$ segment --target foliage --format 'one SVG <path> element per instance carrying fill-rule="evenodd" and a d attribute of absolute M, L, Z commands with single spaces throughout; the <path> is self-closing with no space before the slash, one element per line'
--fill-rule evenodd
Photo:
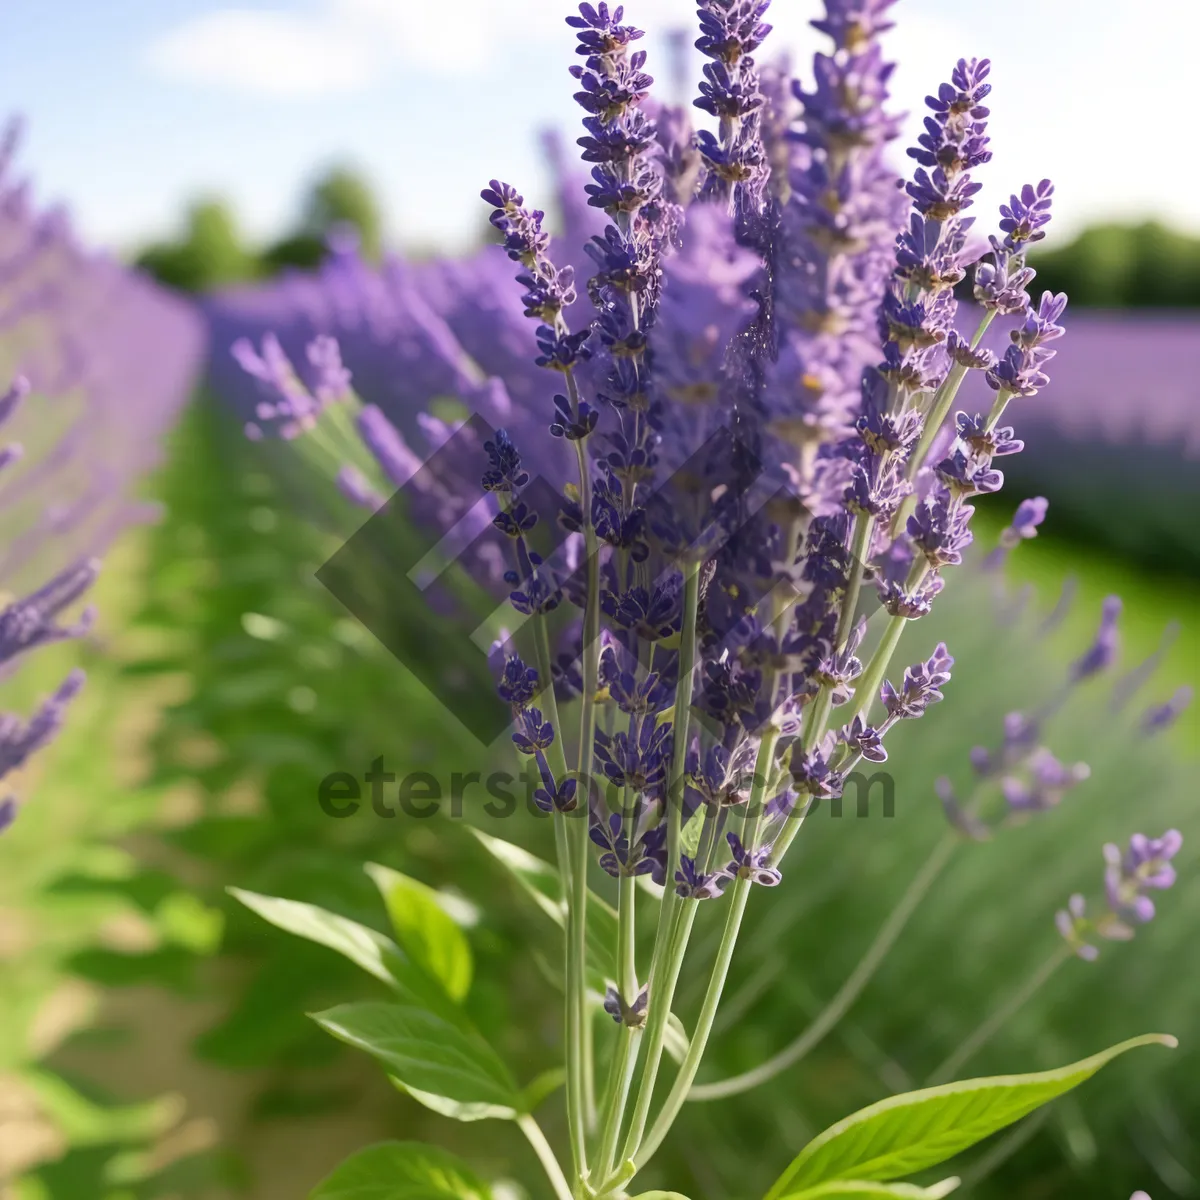
<path fill-rule="evenodd" d="M 253 253 L 246 248 L 233 211 L 228 203 L 219 198 L 194 201 L 186 213 L 183 233 L 176 241 L 153 244 L 140 252 L 135 259 L 135 264 L 166 286 L 185 292 L 204 292 L 257 278 L 261 271 Z"/>
<path fill-rule="evenodd" d="M 382 253 L 382 221 L 379 206 L 367 180 L 348 168 L 335 166 L 317 178 L 303 197 L 300 219 L 294 229 L 259 249 L 246 241 L 229 202 L 216 197 L 193 201 L 185 214 L 182 234 L 172 240 L 153 243 L 139 251 L 134 262 L 162 284 L 186 293 L 207 293 L 241 283 L 273 276 L 288 269 L 314 270 L 325 257 L 328 239 L 340 229 L 352 229 L 357 235 L 363 255 L 370 261 L 378 261 Z"/>
<path fill-rule="evenodd" d="M 1056 292 L 1067 291 L 1073 306 L 1099 308 L 1200 308 L 1200 237 L 1189 235 L 1152 220 L 1136 224 L 1104 224 L 1087 227 L 1070 243 L 1030 256 L 1038 274 L 1038 284 Z"/>

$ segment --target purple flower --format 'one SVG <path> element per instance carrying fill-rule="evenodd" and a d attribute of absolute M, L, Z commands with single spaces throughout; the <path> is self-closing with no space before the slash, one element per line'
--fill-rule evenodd
<path fill-rule="evenodd" d="M 753 883 L 770 887 L 776 886 L 783 880 L 780 871 L 771 864 L 772 847 L 768 844 L 751 851 L 745 847 L 736 833 L 728 832 L 726 836 L 733 858 L 724 871 L 729 877 L 746 879 Z"/>
<path fill-rule="evenodd" d="M 1152 707 L 1146 711 L 1142 719 L 1142 728 L 1145 733 L 1150 734 L 1162 732 L 1170 728 L 1191 703 L 1194 693 L 1193 688 L 1185 685 L 1179 688 L 1170 699 L 1161 705 Z"/>
<path fill-rule="evenodd" d="M 643 985 L 631 1005 L 627 1004 L 616 987 L 611 984 L 607 987 L 603 1003 L 604 1011 L 610 1015 L 617 1024 L 622 1024 L 632 1028 L 641 1028 L 645 1023 L 649 997 L 648 985 Z"/>
<path fill-rule="evenodd" d="M 574 811 L 578 806 L 578 783 L 576 779 L 570 778 L 559 783 L 553 788 L 543 787 L 534 791 L 533 799 L 538 808 L 547 813 L 566 813 Z"/>
<path fill-rule="evenodd" d="M 880 698 L 891 719 L 909 719 L 921 717 L 929 706 L 944 699 L 941 689 L 950 679 L 954 658 L 948 653 L 944 643 L 939 643 L 928 660 L 905 669 L 902 686 L 898 690 L 886 679 L 881 687 Z"/>
<path fill-rule="evenodd" d="M 84 671 L 76 669 L 71 672 L 51 697 L 45 700 L 26 722 L 12 713 L 0 713 L 0 780 L 10 772 L 19 768 L 37 751 L 53 740 L 61 729 L 68 706 L 82 688 L 85 678 Z"/>
<path fill-rule="evenodd" d="M 22 373 L 0 382 L 0 426 L 33 435 L 0 446 L 5 534 L 0 546 L 0 677 L 12 674 L 37 647 L 87 634 L 96 615 L 88 606 L 73 620 L 62 619 L 91 586 L 98 570 L 98 556 L 125 526 L 145 519 L 151 508 L 135 502 L 133 488 L 142 474 L 160 458 L 163 438 L 190 392 L 203 347 L 204 327 L 193 309 L 105 255 L 93 253 L 79 241 L 62 210 L 38 211 L 28 182 L 11 174 L 21 131 L 14 121 L 0 137 L 0 230 L 2 294 L 0 325 L 8 363 L 15 354 Z M 27 719 L 15 713 L 0 714 L 0 777 L 23 765 L 59 732 L 67 707 L 84 682 L 82 671 L 72 671 L 54 694 Z M 16 819 L 16 798 L 0 794 L 0 830 Z"/>
<path fill-rule="evenodd" d="M 970 506 L 956 504 L 948 489 L 942 488 L 922 501 L 907 523 L 907 532 L 914 546 L 922 552 L 932 567 L 939 568 L 946 565 L 955 565 L 962 562 L 963 553 L 974 539 L 968 523 L 975 510 Z"/>
<path fill-rule="evenodd" d="M 694 858 L 681 854 L 679 870 L 675 874 L 676 891 L 682 898 L 698 900 L 711 899 L 720 897 L 730 878 L 723 870 L 712 873 L 705 873 L 698 871 Z"/>
<path fill-rule="evenodd" d="M 0 612 L 0 664 L 5 664 L 21 654 L 42 645 L 82 636 L 91 629 L 96 611 L 91 606 L 85 609 L 77 622 L 71 625 L 58 625 L 55 619 L 86 592 L 98 576 L 100 565 L 96 559 L 88 559 L 64 570 L 39 589 L 23 599 L 12 602 Z"/>
<path fill-rule="evenodd" d="M 1036 186 L 1025 184 L 1019 196 L 1014 194 L 1007 205 L 1001 205 L 1001 220 L 998 226 L 1005 235 L 1004 244 L 1010 250 L 1017 251 L 1045 237 L 1044 227 L 1050 222 L 1050 211 L 1054 188 L 1049 180 L 1044 179 Z"/>
<path fill-rule="evenodd" d="M 1114 844 L 1104 845 L 1106 911 L 1097 918 L 1088 918 L 1084 896 L 1073 895 L 1067 908 L 1056 915 L 1057 928 L 1079 956 L 1090 961 L 1098 956 L 1098 948 L 1087 939 L 1093 934 L 1103 939 L 1125 941 L 1135 936 L 1136 926 L 1151 921 L 1156 913 L 1155 904 L 1146 893 L 1152 890 L 1167 890 L 1176 882 L 1176 872 L 1172 863 L 1182 846 L 1182 836 L 1178 830 L 1170 829 L 1159 838 L 1153 839 L 1134 833 L 1125 852 Z"/>
<path fill-rule="evenodd" d="M 1071 945 L 1078 957 L 1086 961 L 1095 961 L 1099 955 L 1099 949 L 1094 945 L 1084 940 L 1089 927 L 1089 923 L 1086 914 L 1086 901 L 1084 895 L 1076 893 L 1070 897 L 1067 908 L 1056 913 L 1056 925 L 1062 937 Z"/>
<path fill-rule="evenodd" d="M 841 741 L 857 754 L 871 762 L 882 762 L 887 760 L 887 753 L 883 746 L 881 732 L 867 724 L 861 715 L 856 715 L 850 724 L 842 728 L 839 735 Z"/>
<path fill-rule="evenodd" d="M 231 348 L 231 354 L 240 367 L 259 383 L 263 397 L 255 407 L 255 420 L 246 427 L 251 437 L 261 436 L 264 426 L 275 428 L 281 437 L 290 440 L 312 429 L 324 408 L 349 395 L 350 375 L 342 364 L 339 347 L 335 339 L 325 336 L 316 338 L 306 346 L 307 379 L 301 378 L 273 332 L 263 335 L 260 351 L 246 338 L 238 339 Z"/>
<path fill-rule="evenodd" d="M 1133 834 L 1124 854 L 1115 844 L 1105 844 L 1104 855 L 1106 863 L 1105 890 L 1110 909 L 1116 916 L 1130 918 L 1139 923 L 1145 923 L 1153 919 L 1156 911 L 1154 903 L 1146 893 L 1150 890 L 1166 890 L 1176 882 L 1176 873 L 1171 861 L 1182 847 L 1182 834 L 1173 828 L 1159 838 L 1151 839 L 1142 834 Z"/>
<path fill-rule="evenodd" d="M 665 853 L 665 828 L 659 827 L 637 831 L 641 823 L 637 814 L 626 820 L 620 812 L 605 813 L 603 808 L 593 808 L 589 833 L 591 840 L 603 851 L 598 862 L 602 869 L 615 878 L 648 875 L 659 884 L 664 883 Z M 631 849 L 631 839 L 627 825 L 634 828 Z"/>
<path fill-rule="evenodd" d="M 1070 667 L 1070 677 L 1072 681 L 1078 683 L 1106 669 L 1116 660 L 1120 645 L 1118 622 L 1123 606 L 1120 596 L 1112 595 L 1103 600 L 1100 625 L 1091 645 Z"/>
<path fill-rule="evenodd" d="M 1021 502 L 1016 511 L 1005 533 L 1017 540 L 1033 538 L 1037 536 L 1037 528 L 1044 521 L 1048 508 L 1048 501 L 1043 497 L 1035 497 Z"/>
<path fill-rule="evenodd" d="M 1066 792 L 1090 776 L 1088 765 L 1080 762 L 1069 767 L 1062 764 L 1046 747 L 1039 747 L 1026 760 L 1027 779 L 1008 774 L 1001 781 L 1001 789 L 1009 808 L 1015 811 L 1043 811 L 1057 806 Z"/>
<path fill-rule="evenodd" d="M 554 727 L 544 717 L 540 709 L 533 707 L 528 707 L 517 714 L 517 729 L 512 736 L 512 740 L 521 753 L 532 756 L 552 745 L 555 739 Z"/>
<path fill-rule="evenodd" d="M 1035 538 L 1039 526 L 1044 522 L 1048 507 L 1048 500 L 1043 497 L 1035 497 L 1021 502 L 1008 526 L 1001 532 L 996 547 L 988 554 L 983 564 L 985 570 L 995 570 L 1000 568 L 1007 559 L 1009 553 L 1024 540 Z"/>
<path fill-rule="evenodd" d="M 831 763 L 834 756 L 836 740 L 835 735 L 829 734 L 820 745 L 806 749 L 802 744 L 795 745 L 790 762 L 791 777 L 797 789 L 810 796 L 820 799 L 834 799 L 842 796 L 845 780 L 844 775 L 832 767 Z"/>
<path fill-rule="evenodd" d="M 526 665 L 518 655 L 512 654 L 504 659 L 501 677 L 497 687 L 500 697 L 517 709 L 528 707 L 540 690 L 538 673 L 535 668 Z"/>
<path fill-rule="evenodd" d="M 1161 838 L 1149 838 L 1144 834 L 1136 833 L 1130 838 L 1127 850 L 1122 853 L 1120 847 L 1111 844 L 1104 846 L 1104 890 L 1111 911 L 1119 918 L 1128 918 L 1143 924 L 1154 918 L 1154 904 L 1146 890 L 1162 890 L 1175 884 L 1175 869 L 1171 862 L 1183 845 L 1183 835 L 1176 829 L 1168 829 Z"/>

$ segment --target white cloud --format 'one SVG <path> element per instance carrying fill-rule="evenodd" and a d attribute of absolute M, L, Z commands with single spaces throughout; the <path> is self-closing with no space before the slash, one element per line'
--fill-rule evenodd
<path fill-rule="evenodd" d="M 159 38 L 146 49 L 146 60 L 151 69 L 162 76 L 234 90 L 279 96 L 313 95 L 357 90 L 375 81 L 385 62 L 372 40 L 338 21 L 335 13 L 310 15 L 239 9 L 223 9 L 198 16 Z"/>
<path fill-rule="evenodd" d="M 446 0 L 442 3 L 419 3 L 415 0 L 320 0 L 320 7 L 308 12 L 224 8 L 193 17 L 149 45 L 145 61 L 156 74 L 236 91 L 279 96 L 296 96 L 363 90 L 378 82 L 388 70 L 406 66 L 445 75 L 470 78 L 493 63 L 502 67 L 505 55 L 532 46 L 569 50 L 573 36 L 564 19 L 575 7 L 572 0 L 520 0 L 508 5 L 495 0 Z M 694 7 L 690 0 L 639 0 L 635 20 L 648 31 L 646 46 L 661 49 L 660 33 L 693 24 Z M 795 25 L 793 13 L 785 24 Z"/>

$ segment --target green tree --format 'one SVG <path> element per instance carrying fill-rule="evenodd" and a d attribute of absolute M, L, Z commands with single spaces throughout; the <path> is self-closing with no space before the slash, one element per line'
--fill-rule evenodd
<path fill-rule="evenodd" d="M 151 244 L 136 257 L 136 264 L 167 286 L 194 294 L 254 278 L 257 273 L 256 257 L 243 245 L 234 214 L 226 202 L 217 197 L 194 201 L 188 209 L 182 238 L 176 241 Z"/>
<path fill-rule="evenodd" d="M 1134 307 L 1200 307 L 1200 238 L 1175 231 L 1154 220 L 1135 225 L 1107 224 L 1090 227 L 1064 246 L 1030 257 L 1038 272 L 1038 288 L 1067 292 L 1074 306 L 1115 308 Z"/>
<path fill-rule="evenodd" d="M 339 226 L 351 226 L 358 232 L 362 256 L 369 261 L 378 261 L 382 253 L 382 220 L 380 208 L 371 187 L 363 177 L 347 167 L 335 167 L 326 172 L 311 186 L 304 200 L 300 222 L 295 231 L 268 247 L 262 257 L 264 269 L 271 273 L 288 267 L 310 270 L 316 267 L 324 256 L 328 235 Z"/>

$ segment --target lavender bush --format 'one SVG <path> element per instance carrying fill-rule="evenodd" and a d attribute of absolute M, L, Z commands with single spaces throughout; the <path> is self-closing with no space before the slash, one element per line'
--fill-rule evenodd
<path fill-rule="evenodd" d="M 90 606 L 74 619 L 64 617 L 90 589 L 99 569 L 98 557 L 123 527 L 147 515 L 130 488 L 159 455 L 161 437 L 181 406 L 202 348 L 202 329 L 193 313 L 120 265 L 80 248 L 61 212 L 36 210 L 28 183 L 11 177 L 20 126 L 13 123 L 0 144 L 0 379 L 13 381 L 0 391 L 0 427 L 19 438 L 0 447 L 0 584 L 5 594 L 0 617 L 0 676 L 7 679 L 31 650 L 88 633 L 95 615 Z M 70 703 L 84 683 L 83 671 L 73 669 L 28 720 L 7 712 L 0 715 L 0 778 L 18 770 L 59 731 Z M 11 823 L 18 810 L 14 796 L 0 794 L 0 829 Z"/>
<path fill-rule="evenodd" d="M 375 1056 L 403 1091 L 448 1118 L 513 1120 L 531 1142 L 559 1199 L 626 1196 L 688 1101 L 739 1093 L 787 1068 L 842 1018 L 956 848 L 1055 805 L 1087 772 L 1058 760 L 1042 740 L 1046 721 L 1115 658 L 1119 601 L 1107 602 L 1094 640 L 1043 706 L 1008 719 L 1000 746 L 972 754 L 973 788 L 938 787 L 952 827 L 845 985 L 797 1042 L 746 1075 L 696 1087 L 752 889 L 780 886 L 786 853 L 810 814 L 837 805 L 859 765 L 886 761 L 889 735 L 943 700 L 955 662 L 944 643 L 898 673 L 891 664 L 905 629 L 929 613 L 951 568 L 969 552 L 974 500 L 1003 486 L 995 461 L 1024 448 L 1005 419 L 1045 388 L 1067 297 L 1030 298 L 1026 250 L 1045 236 L 1054 188 L 1044 180 L 1013 195 L 986 245 L 972 239 L 973 172 L 988 163 L 988 60 L 960 60 L 933 97 L 902 193 L 881 158 L 897 127 L 886 107 L 889 68 L 878 45 L 891 3 L 830 4 L 816 26 L 834 45 L 816 58 L 811 92 L 757 63 L 768 0 L 703 0 L 697 46 L 708 59 L 696 104 L 715 124 L 693 133 L 684 113 L 652 102 L 641 32 L 604 4 L 579 6 L 576 99 L 583 109 L 588 214 L 569 204 L 562 247 L 513 186 L 494 179 L 484 191 L 534 333 L 522 339 L 497 291 L 496 254 L 464 269 L 391 267 L 373 288 L 351 287 L 353 335 L 398 343 L 406 370 L 373 384 L 326 333 L 288 348 L 271 334 L 234 344 L 233 358 L 260 388 L 246 433 L 279 433 L 325 463 L 349 499 L 387 521 L 386 491 L 405 487 L 414 519 L 459 537 L 458 564 L 509 599 L 518 632 L 499 631 L 492 653 L 517 752 L 531 760 L 540 785 L 532 798 L 555 828 L 557 869 L 506 842 L 484 842 L 564 928 L 565 1073 L 520 1086 L 460 1008 L 472 980 L 468 940 L 431 892 L 397 873 L 371 867 L 395 923 L 396 941 L 310 905 L 240 892 L 265 919 L 342 952 L 396 991 L 396 1002 L 345 1005 L 315 1016 L 332 1035 Z M 1168 1036 L 1138 1037 L 1060 1070 L 947 1083 L 1070 956 L 1095 957 L 1098 938 L 1124 939 L 1155 913 L 1149 893 L 1171 886 L 1181 838 L 1176 831 L 1108 850 L 1102 909 L 1073 896 L 1058 918 L 1063 949 L 995 1009 L 922 1088 L 868 1106 L 809 1141 L 766 1196 L 943 1196 L 958 1182 L 905 1183 L 1082 1082 L 1119 1053 Z M 383 1143 L 349 1159 L 313 1194 L 485 1195 L 489 1188 L 462 1162 L 416 1143 Z M 725 916 L 697 1019 L 686 1030 L 672 1010 L 697 916 L 710 900 Z M 565 1082 L 567 1153 L 555 1153 L 532 1111 Z M 1041 498 L 1021 503 L 990 567 L 1036 530 L 1047 509 Z M 336 307 L 356 266 L 345 252 L 307 294 Z M 975 324 L 960 331 L 955 288 L 973 267 Z M 954 410 L 968 376 L 991 392 L 986 412 Z M 426 406 L 449 393 L 484 421 L 459 422 Z M 344 401 L 353 394 L 350 362 L 363 405 L 351 430 Z M 982 344 L 992 325 L 1009 329 L 1002 354 Z M 607 874 L 616 907 L 591 890 Z M 566 493 L 546 514 L 545 483 Z M 552 440 L 537 444 L 536 422 L 547 419 Z M 562 389 L 546 404 L 546 377 Z"/>

